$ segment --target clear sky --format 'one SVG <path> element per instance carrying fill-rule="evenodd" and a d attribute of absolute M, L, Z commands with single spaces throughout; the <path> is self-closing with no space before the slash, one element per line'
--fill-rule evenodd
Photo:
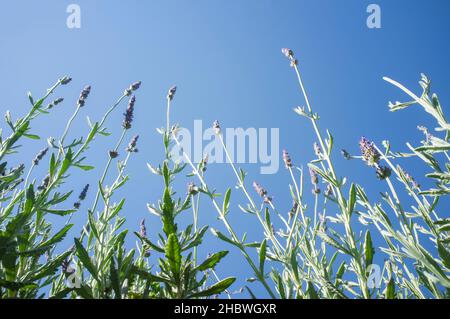
<path fill-rule="evenodd" d="M 419 124 L 433 127 L 433 122 L 417 107 L 398 113 L 390 113 L 386 107 L 389 100 L 406 100 L 405 96 L 381 79 L 385 75 L 398 80 L 417 92 L 420 73 L 425 72 L 431 79 L 445 109 L 449 101 L 450 42 L 447 34 L 450 29 L 450 2 L 445 0 L 419 1 L 393 0 L 320 0 L 170 1 L 56 0 L 28 1 L 2 1 L 0 13 L 0 112 L 11 110 L 14 117 L 24 114 L 29 106 L 26 94 L 28 90 L 38 97 L 63 74 L 73 77 L 72 83 L 57 92 L 66 99 L 49 117 L 42 117 L 31 126 L 43 137 L 41 141 L 26 142 L 17 160 L 29 163 L 36 152 L 45 146 L 46 136 L 60 136 L 67 120 L 74 110 L 77 97 L 84 85 L 92 84 L 92 90 L 81 117 L 75 122 L 71 138 L 88 132 L 85 115 L 96 121 L 132 81 L 141 80 L 143 84 L 137 95 L 133 133 L 140 134 L 139 153 L 132 160 L 128 170 L 131 179 L 122 195 L 128 196 L 123 213 L 127 218 L 126 228 L 137 229 L 140 218 L 146 217 L 150 236 L 154 239 L 161 223 L 146 211 L 146 202 L 154 203 L 162 194 L 162 180 L 147 170 L 146 163 L 158 164 L 163 156 L 161 139 L 154 129 L 164 125 L 166 91 L 174 83 L 178 89 L 173 105 L 173 119 L 189 129 L 198 118 L 207 126 L 218 118 L 223 127 L 280 128 L 280 150 L 285 147 L 296 164 L 304 165 L 313 158 L 313 132 L 308 122 L 293 113 L 292 108 L 304 104 L 288 61 L 280 52 L 281 47 L 289 47 L 296 52 L 313 107 L 321 116 L 320 126 L 333 132 L 336 143 L 335 159 L 339 174 L 364 185 L 374 201 L 386 186 L 375 178 L 372 170 L 359 161 L 346 162 L 339 156 L 340 147 L 356 154 L 360 136 L 365 136 L 378 142 L 388 138 L 396 150 L 405 150 L 407 140 L 417 145 L 422 136 L 415 128 Z M 106 153 L 117 140 L 122 119 L 122 109 L 111 117 L 108 126 L 114 136 L 98 139 L 88 153 L 88 163 L 97 166 L 92 172 L 72 174 L 70 185 L 63 186 L 80 190 L 85 183 L 96 185 L 107 158 Z M 249 172 L 248 183 L 257 180 L 268 189 L 280 211 L 287 212 L 291 205 L 288 188 L 289 174 L 281 167 L 277 175 L 259 175 L 259 163 L 243 166 Z M 237 290 L 252 273 L 240 254 L 208 233 L 202 255 L 217 249 L 232 249 L 231 255 L 217 268 L 220 276 L 237 275 L 240 279 L 234 286 Z M 245 203 L 243 196 L 233 191 L 230 218 L 238 233 L 248 232 L 251 239 L 261 239 L 261 229 L 251 217 L 243 215 L 237 206 Z M 207 179 L 220 193 L 235 184 L 230 167 L 225 164 L 210 165 Z M 209 224 L 225 232 L 212 207 L 205 198 L 200 215 L 200 224 Z M 366 8 L 372 2 L 381 6 L 382 29 L 368 29 Z M 81 7 L 81 29 L 68 29 L 66 8 L 73 2 Z M 413 160 L 404 166 L 421 182 L 426 171 Z M 87 212 L 83 209 L 72 219 L 76 224 L 72 237 L 78 234 Z M 178 194 L 185 194 L 186 179 L 179 183 Z M 264 296 L 260 286 L 253 284 L 254 290 Z M 94 199 L 92 191 L 83 208 Z M 135 239 L 130 234 L 128 244 L 134 246 Z M 64 222 L 56 219 L 56 227 Z M 309 178 L 304 183 L 309 188 Z"/>

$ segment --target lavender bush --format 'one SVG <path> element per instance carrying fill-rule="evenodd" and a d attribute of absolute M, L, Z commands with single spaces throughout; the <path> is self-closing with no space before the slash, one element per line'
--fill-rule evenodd
<path fill-rule="evenodd" d="M 238 189 L 248 201 L 239 205 L 242 212 L 234 210 L 231 186 L 220 196 L 207 181 L 207 156 L 196 165 L 183 150 L 184 164 L 175 161 L 169 152 L 173 145 L 181 146 L 178 136 L 179 126 L 170 122 L 171 105 L 176 95 L 176 87 L 170 87 L 166 97 L 166 126 L 158 130 L 163 140 L 164 161 L 156 166 L 148 165 L 149 170 L 163 180 L 160 202 L 147 206 L 153 220 L 160 220 L 161 230 L 155 243 L 148 235 L 145 220 L 140 220 L 140 229 L 132 234 L 123 227 L 126 198 L 117 198 L 117 190 L 126 186 L 128 179 L 126 168 L 138 151 L 140 136 L 132 132 L 135 107 L 139 100 L 136 95 L 141 82 L 131 84 L 98 122 L 92 123 L 87 134 L 72 141 L 66 141 L 73 121 L 89 104 L 90 85 L 84 88 L 75 104 L 75 109 L 59 139 L 48 138 L 47 146 L 28 162 L 13 167 L 8 164 L 8 158 L 17 158 L 21 139 L 28 138 L 41 142 L 30 128 L 35 117 L 46 115 L 63 102 L 63 98 L 49 99 L 60 87 L 70 83 L 70 77 L 63 77 L 38 100 L 29 95 L 31 107 L 26 115 L 14 121 L 9 111 L 5 116 L 9 136 L 1 134 L 0 161 L 0 297 L 5 298 L 204 298 L 234 295 L 228 289 L 235 281 L 246 289 L 249 297 L 258 298 L 251 287 L 259 282 L 270 298 L 448 298 L 450 289 L 450 219 L 445 217 L 445 198 L 450 192 L 449 138 L 450 129 L 437 96 L 431 93 L 430 80 L 423 74 L 420 83 L 423 92 L 417 95 L 392 79 L 384 78 L 410 97 L 406 102 L 389 103 L 390 111 L 396 111 L 418 104 L 438 122 L 434 131 L 419 126 L 425 137 L 417 147 L 407 143 L 407 150 L 395 151 L 387 140 L 379 145 L 364 136 L 360 139 L 358 156 L 342 149 L 340 154 L 357 165 L 366 165 L 385 185 L 380 198 L 369 198 L 363 187 L 339 175 L 332 159 L 334 140 L 330 131 L 320 129 L 318 115 L 311 106 L 301 75 L 299 64 L 292 50 L 282 49 L 296 76 L 305 105 L 294 109 L 295 113 L 310 122 L 317 139 L 312 148 L 316 158 L 304 168 L 285 150 L 280 154 L 290 177 L 287 188 L 290 211 L 284 214 L 270 195 L 270 188 L 262 181 L 252 181 L 232 160 L 223 138 L 219 121 L 213 122 L 213 128 L 228 160 L 230 172 L 235 176 Z M 220 263 L 226 264 L 228 251 L 212 252 L 204 261 L 198 258 L 209 225 L 198 225 L 201 197 L 211 202 L 224 229 L 210 229 L 213 235 L 241 253 L 254 275 L 251 279 L 230 277 L 220 279 L 214 268 Z M 68 185 L 72 171 L 90 171 L 93 167 L 87 162 L 86 153 L 92 143 L 111 134 L 106 127 L 109 117 L 125 100 L 129 100 L 123 112 L 122 132 L 108 153 L 104 169 L 96 184 L 87 184 L 83 189 L 64 192 L 62 185 Z M 238 234 L 229 219 L 229 214 L 251 214 L 261 229 L 260 241 L 248 242 L 245 234 Z M 436 186 L 425 190 L 403 167 L 410 158 L 418 158 L 430 169 L 426 177 Z M 72 215 L 81 212 L 87 218 L 81 232 L 68 247 L 60 247 L 72 226 Z M 186 178 L 188 190 L 176 193 L 173 184 L 175 178 Z M 54 229 L 48 215 L 56 215 L 64 220 L 62 229 Z M 192 210 L 192 222 L 185 225 L 179 223 L 179 214 L 188 214 Z M 47 174 L 37 177 L 34 167 L 48 163 Z M 138 241 L 137 249 L 130 249 L 124 244 L 129 235 Z M 96 195 L 91 206 L 86 201 L 88 191 Z M 149 256 L 159 256 L 158 264 L 152 264 Z M 374 245 L 374 237 L 384 240 L 381 245 Z M 115 163 L 118 169 L 115 173 L 110 170 Z M 105 182 L 113 173 L 110 185 Z"/>

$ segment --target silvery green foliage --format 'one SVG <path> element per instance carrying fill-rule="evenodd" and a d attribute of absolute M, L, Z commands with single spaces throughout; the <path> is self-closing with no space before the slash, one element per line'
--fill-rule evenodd
<path fill-rule="evenodd" d="M 15 168 L 9 168 L 5 159 L 18 152 L 20 138 L 40 140 L 39 136 L 31 133 L 31 123 L 36 117 L 48 113 L 64 100 L 60 97 L 45 105 L 48 99 L 60 85 L 66 85 L 72 80 L 68 77 L 64 77 L 48 90 L 44 97 L 35 102 L 29 93 L 31 108 L 27 114 L 13 123 L 11 114 L 7 112 L 5 119 L 12 132 L 9 137 L 1 140 L 1 200 L 3 204 L 0 213 L 0 297 L 5 298 L 41 298 L 46 296 L 45 291 L 49 291 L 48 297 L 61 298 L 74 291 L 73 287 L 68 288 L 64 282 L 64 277 L 70 270 L 68 264 L 75 250 L 73 248 L 57 249 L 63 253 L 55 253 L 56 247 L 67 235 L 74 224 L 70 224 L 71 216 L 76 213 L 86 196 L 88 185 L 83 189 L 75 203 L 68 204 L 73 191 L 62 192 L 63 185 L 67 182 L 71 172 L 76 170 L 89 171 L 94 167 L 86 163 L 85 153 L 98 135 L 109 136 L 104 126 L 108 117 L 127 95 L 125 92 L 109 109 L 101 121 L 93 123 L 89 122 L 89 131 L 86 135 L 66 144 L 66 138 L 73 122 L 87 101 L 90 91 L 90 86 L 83 89 L 73 114 L 69 119 L 62 135 L 59 139 L 49 138 L 47 142 L 49 146 L 38 153 L 32 161 L 25 179 L 23 175 L 26 165 L 22 164 Z M 43 164 L 46 154 L 49 159 L 46 176 L 37 176 L 32 180 L 34 167 Z M 55 231 L 47 218 L 50 213 L 65 219 L 64 227 Z M 80 246 L 78 241 L 76 247 Z"/>
<path fill-rule="evenodd" d="M 385 79 L 405 91 L 413 100 L 405 103 L 390 103 L 390 109 L 394 111 L 416 104 L 420 105 L 438 121 L 436 131 L 445 135 L 440 138 L 429 133 L 427 129 L 420 127 L 427 137 L 420 147 L 408 146 L 410 153 L 393 152 L 388 142 L 382 143 L 386 150 L 382 151 L 372 142 L 364 138 L 360 142 L 362 156 L 352 156 L 346 151 L 341 151 L 346 159 L 361 158 L 374 169 L 378 178 L 385 181 L 387 190 L 377 202 L 369 199 L 362 186 L 347 182 L 346 178 L 338 176 L 332 160 L 333 146 L 333 136 L 327 129 L 325 139 L 318 125 L 320 116 L 313 112 L 302 80 L 297 61 L 292 50 L 282 49 L 297 77 L 299 85 L 305 99 L 306 107 L 298 107 L 294 111 L 311 122 L 317 141 L 314 146 L 316 159 L 308 163 L 314 206 L 307 205 L 303 169 L 294 165 L 287 152 L 283 151 L 283 159 L 291 177 L 289 188 L 293 203 L 292 208 L 287 215 L 280 213 L 266 190 L 257 182 L 252 183 L 257 193 L 261 198 L 259 203 L 254 200 L 247 186 L 246 173 L 232 162 L 222 138 L 217 120 L 214 125 L 218 137 L 221 141 L 237 181 L 237 188 L 241 190 L 248 200 L 247 206 L 240 206 L 243 212 L 254 215 L 262 230 L 262 240 L 258 242 L 247 242 L 245 234 L 239 238 L 228 221 L 230 189 L 225 198 L 223 208 L 212 198 L 213 203 L 230 236 L 214 229 L 216 237 L 240 249 L 256 277 L 247 280 L 260 282 L 270 297 L 291 298 L 403 298 L 448 298 L 450 263 L 450 221 L 442 215 L 444 207 L 438 205 L 439 199 L 448 194 L 449 172 L 450 168 L 448 152 L 449 148 L 450 127 L 445 118 L 437 96 L 430 93 L 430 82 L 424 75 L 420 83 L 424 91 L 419 97 L 393 80 Z M 423 191 L 417 182 L 398 165 L 393 164 L 397 158 L 419 157 L 432 170 L 426 177 L 435 181 L 436 187 Z M 374 247 L 371 231 L 385 239 L 386 247 Z M 187 158 L 204 189 L 208 189 L 205 179 Z M 401 198 L 410 199 L 413 204 L 408 212 L 404 207 L 412 203 L 402 203 L 398 193 L 404 191 Z M 247 252 L 254 248 L 259 256 L 255 261 Z M 424 247 L 424 240 L 435 247 L 429 252 Z M 256 297 L 250 287 L 246 287 L 251 297 Z M 284 227 L 276 231 L 274 224 L 280 224 Z M 353 229 L 357 227 L 365 230 L 357 233 Z M 376 255 L 381 262 L 375 263 Z"/>
<path fill-rule="evenodd" d="M 214 121 L 213 128 L 222 145 L 237 183 L 235 188 L 245 196 L 247 203 L 239 205 L 242 212 L 233 209 L 231 188 L 227 189 L 223 197 L 208 186 L 206 174 L 207 158 L 197 165 L 184 153 L 185 166 L 174 162 L 169 150 L 174 143 L 180 145 L 177 135 L 178 126 L 170 124 L 170 107 L 176 92 L 176 87 L 171 87 L 167 96 L 167 126 L 159 130 L 163 138 L 165 159 L 157 168 L 149 165 L 150 171 L 163 179 L 162 198 L 156 205 L 148 204 L 149 211 L 161 221 L 162 228 L 157 237 L 146 232 L 145 221 L 141 221 L 136 249 L 126 249 L 127 229 L 123 229 L 126 198 L 116 199 L 116 191 L 125 186 L 128 179 L 125 167 L 138 150 L 138 136 L 128 136 L 132 127 L 135 97 L 131 94 L 139 88 L 140 82 L 133 83 L 107 111 L 100 121 L 93 123 L 89 120 L 89 131 L 85 136 L 66 142 L 73 120 L 88 106 L 90 87 L 84 87 L 60 139 L 48 138 L 48 145 L 26 164 L 9 165 L 17 161 L 20 141 L 25 138 L 39 141 L 40 137 L 31 131 L 31 123 L 38 116 L 49 114 L 63 99 L 48 100 L 58 87 L 70 83 L 68 76 L 61 79 L 37 102 L 29 95 L 31 107 L 27 114 L 14 122 L 9 112 L 4 116 L 10 136 L 0 138 L 0 298 L 207 298 L 225 293 L 231 298 L 228 288 L 235 282 L 234 276 L 221 280 L 214 271 L 219 262 L 226 263 L 227 250 L 213 253 L 200 263 L 198 258 L 208 226 L 198 227 L 200 198 L 209 199 L 225 229 L 211 229 L 213 235 L 241 253 L 255 275 L 247 280 L 247 292 L 252 299 L 258 297 L 251 287 L 259 282 L 270 298 L 448 298 L 450 289 L 450 220 L 445 214 L 447 196 L 450 192 L 450 128 L 437 95 L 431 93 L 431 81 L 423 75 L 420 82 L 423 91 L 419 96 L 392 79 L 384 79 L 402 90 L 411 99 L 405 102 L 388 103 L 391 111 L 420 106 L 437 121 L 434 131 L 420 126 L 425 138 L 415 146 L 408 143 L 404 151 L 394 151 L 388 141 L 378 144 L 366 138 L 360 140 L 361 155 L 352 155 L 343 149 L 342 154 L 348 160 L 357 160 L 382 181 L 381 198 L 369 198 L 363 186 L 351 182 L 339 175 L 333 162 L 333 135 L 327 130 L 325 135 L 319 126 L 319 116 L 312 108 L 302 80 L 298 62 L 292 50 L 283 49 L 297 78 L 306 105 L 293 110 L 310 123 L 317 138 L 313 148 L 315 159 L 302 168 L 284 149 L 282 157 L 290 177 L 287 189 L 290 207 L 289 212 L 281 212 L 270 195 L 270 188 L 262 181 L 248 181 L 248 175 L 233 163 L 223 140 L 219 121 Z M 87 162 L 86 152 L 97 137 L 110 135 L 105 126 L 109 116 L 125 98 L 129 98 L 119 140 L 109 152 L 103 172 L 97 183 L 85 186 L 74 203 L 72 191 L 64 191 L 72 172 L 88 171 L 94 168 Z M 258 242 L 248 242 L 246 234 L 236 234 L 228 214 L 250 214 L 262 231 Z M 73 226 L 71 217 L 80 210 L 88 218 L 71 247 L 59 247 Z M 186 195 L 177 199 L 173 184 L 175 177 L 183 173 L 187 164 L 192 171 L 188 176 L 197 179 L 198 187 L 191 181 Z M 425 164 L 428 170 L 427 176 L 412 176 L 407 170 L 408 161 L 413 158 Z M 191 208 L 193 222 L 184 227 L 178 224 L 178 215 L 187 213 Z M 54 229 L 48 219 L 49 214 L 64 219 L 63 228 Z M 86 193 L 97 189 L 92 207 L 85 204 Z M 117 171 L 110 184 L 105 183 L 113 164 L 117 164 Z M 48 164 L 45 176 L 38 176 L 34 167 Z M 382 241 L 381 246 L 374 243 L 374 237 Z"/>
<path fill-rule="evenodd" d="M 148 252 L 152 251 L 160 255 L 158 270 L 153 270 L 148 261 L 140 260 L 136 268 L 139 275 L 139 282 L 142 286 L 144 295 L 159 298 L 198 298 L 215 296 L 225 291 L 236 279 L 232 277 L 219 280 L 210 276 L 217 264 L 227 255 L 229 251 L 222 251 L 211 254 L 202 262 L 197 262 L 197 249 L 201 248 L 201 243 L 209 226 L 203 227 L 199 229 L 197 223 L 197 216 L 199 207 L 195 202 L 196 197 L 198 204 L 200 194 L 214 195 L 192 184 L 188 185 L 188 190 L 184 198 L 174 199 L 175 193 L 172 185 L 176 176 L 184 171 L 185 166 L 173 162 L 169 150 L 173 142 L 172 138 L 176 133 L 177 126 L 170 127 L 170 106 L 177 88 L 171 87 L 167 96 L 167 122 L 166 129 L 159 130 L 163 137 L 165 156 L 163 163 L 156 168 L 149 165 L 150 171 L 164 179 L 163 196 L 157 205 L 148 205 L 149 211 L 160 219 L 162 224 L 162 232 L 158 235 L 159 239 L 157 243 L 153 243 L 146 235 L 145 225 L 141 223 L 141 232 L 135 233 L 141 241 L 141 256 L 145 256 Z M 193 222 L 181 230 L 176 220 L 179 214 L 185 213 L 190 208 L 194 209 Z M 199 163 L 198 169 L 202 171 L 206 170 L 206 162 Z"/>

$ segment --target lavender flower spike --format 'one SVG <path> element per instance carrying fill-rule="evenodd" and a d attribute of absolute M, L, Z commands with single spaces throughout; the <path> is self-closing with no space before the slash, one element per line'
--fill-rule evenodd
<path fill-rule="evenodd" d="M 141 81 L 138 81 L 133 83 L 125 90 L 124 95 L 129 96 L 130 96 L 132 92 L 137 90 L 137 88 L 138 90 L 141 84 Z"/>
<path fill-rule="evenodd" d="M 123 122 L 122 125 L 124 129 L 130 129 L 132 124 L 134 113 L 135 96 L 134 95 L 130 98 L 125 114 L 124 112 L 124 117 L 125 117 Z"/>
<path fill-rule="evenodd" d="M 381 156 L 375 147 L 374 143 L 370 141 L 364 137 L 361 137 L 359 144 L 361 151 L 362 156 L 367 165 L 371 166 L 375 166 L 377 165 L 379 161 Z"/>
<path fill-rule="evenodd" d="M 32 163 L 35 165 L 38 165 L 39 163 L 46 154 L 49 148 L 47 147 L 43 149 L 36 155 L 37 156 L 33 159 Z"/>
<path fill-rule="evenodd" d="M 79 98 L 77 102 L 78 107 L 83 107 L 85 104 L 85 102 L 90 93 L 91 89 L 91 86 L 86 86 L 81 92 Z"/>
<path fill-rule="evenodd" d="M 292 167 L 293 166 L 292 161 L 290 157 L 288 152 L 284 149 L 283 148 L 282 157 L 285 164 L 285 167 L 288 169 Z"/>
<path fill-rule="evenodd" d="M 139 136 L 140 135 L 135 135 L 131 140 L 126 149 L 126 151 L 131 153 L 132 152 L 138 152 L 138 149 L 136 147 Z"/>
<path fill-rule="evenodd" d="M 142 219 L 140 222 L 140 231 L 139 233 L 142 238 L 146 238 L 147 236 L 146 228 L 145 223 L 145 219 Z"/>
<path fill-rule="evenodd" d="M 221 133 L 221 129 L 220 124 L 218 120 L 215 120 L 213 123 L 213 128 L 215 132 L 215 134 L 219 135 Z"/>
<path fill-rule="evenodd" d="M 253 182 L 253 187 L 260 197 L 262 197 L 265 203 L 269 203 L 272 202 L 272 197 L 268 196 L 267 197 L 267 192 L 262 186 L 255 182 Z"/>
<path fill-rule="evenodd" d="M 170 101 L 172 100 L 176 92 L 177 88 L 176 86 L 172 86 L 169 90 L 167 95 L 167 99 Z"/>

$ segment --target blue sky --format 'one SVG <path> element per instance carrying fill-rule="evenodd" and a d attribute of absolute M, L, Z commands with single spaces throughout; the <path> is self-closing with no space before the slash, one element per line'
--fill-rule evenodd
<path fill-rule="evenodd" d="M 16 162 L 27 161 L 45 145 L 45 136 L 60 136 L 83 85 L 92 84 L 91 94 L 71 133 L 74 138 L 88 131 L 85 115 L 96 121 L 132 81 L 141 80 L 143 84 L 138 92 L 133 133 L 140 134 L 139 151 L 127 169 L 131 178 L 126 190 L 127 201 L 123 213 L 127 218 L 126 227 L 137 230 L 139 218 L 146 217 L 150 236 L 155 236 L 161 222 L 146 212 L 146 203 L 160 199 L 162 181 L 147 170 L 146 163 L 158 164 L 163 156 L 161 139 L 154 129 L 164 125 L 166 91 L 174 83 L 178 89 L 173 105 L 173 120 L 191 129 L 195 119 L 202 119 L 205 127 L 217 119 L 226 127 L 280 128 L 280 149 L 287 148 L 295 164 L 304 165 L 313 158 L 312 144 L 315 140 L 309 122 L 293 114 L 292 107 L 304 104 L 292 70 L 279 50 L 288 46 L 296 53 L 313 106 L 321 116 L 320 127 L 332 130 L 336 143 L 335 159 L 339 174 L 364 185 L 374 201 L 386 188 L 362 162 L 342 160 L 338 153 L 340 147 L 356 154 L 359 136 L 365 136 L 378 142 L 388 138 L 395 149 L 405 150 L 407 140 L 417 144 L 422 136 L 416 129 L 417 124 L 433 127 L 433 122 L 418 107 L 391 114 L 386 107 L 389 100 L 406 100 L 405 96 L 382 80 L 383 75 L 393 77 L 417 92 L 420 72 L 429 75 L 445 109 L 449 99 L 450 44 L 448 40 L 450 1 L 388 1 L 336 0 L 292 1 L 259 0 L 235 1 L 99 1 L 15 1 L 3 2 L 0 14 L 0 64 L 1 112 L 11 111 L 14 117 L 24 114 L 29 106 L 26 95 L 29 89 L 37 98 L 59 77 L 68 73 L 73 79 L 71 85 L 58 91 L 66 100 L 48 117 L 42 117 L 33 124 L 33 129 L 44 138 L 40 141 L 26 142 Z M 98 139 L 89 152 L 88 162 L 97 167 L 93 172 L 72 175 L 70 186 L 80 190 L 85 183 L 96 184 L 107 158 L 105 154 L 117 140 L 122 119 L 121 109 L 111 117 L 108 126 L 113 133 L 112 137 Z M 277 175 L 259 175 L 259 164 L 243 165 L 249 174 L 248 181 L 257 180 L 272 194 L 280 211 L 289 211 L 291 203 L 288 189 L 289 175 L 282 167 Z M 248 232 L 251 239 L 261 239 L 261 230 L 252 218 L 243 215 L 236 205 L 246 203 L 241 194 L 233 191 L 230 218 L 238 233 Z M 220 193 L 234 184 L 231 168 L 222 163 L 209 166 L 207 179 Z M 241 279 L 252 274 L 240 255 L 232 249 L 231 253 L 218 269 L 220 276 L 236 275 Z M 66 28 L 66 6 L 75 2 L 81 7 L 81 29 Z M 368 29 L 366 7 L 374 2 L 381 6 L 382 29 Z M 204 199 L 199 224 L 209 224 L 224 231 L 213 208 Z M 203 255 L 214 250 L 231 248 L 208 233 Z M 413 160 L 405 165 L 420 183 L 426 170 Z M 82 209 L 74 218 L 76 235 L 87 215 Z M 180 194 L 185 192 L 186 179 L 178 184 Z M 263 293 L 259 286 L 254 285 L 255 292 Z M 135 240 L 130 236 L 128 245 L 133 246 Z M 238 288 L 245 283 L 241 280 L 234 287 Z M 86 203 L 93 200 L 92 191 Z"/>

